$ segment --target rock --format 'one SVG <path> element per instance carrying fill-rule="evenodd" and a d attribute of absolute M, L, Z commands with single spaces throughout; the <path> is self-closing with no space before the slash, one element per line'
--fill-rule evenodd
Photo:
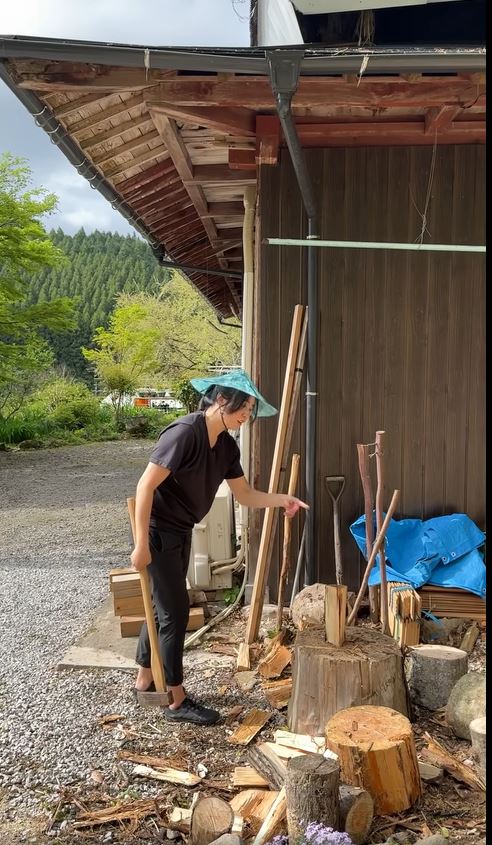
<path fill-rule="evenodd" d="M 44 447 L 43 441 L 36 439 L 27 439 L 19 442 L 18 447 L 21 450 L 33 450 L 40 449 Z"/>
<path fill-rule="evenodd" d="M 430 710 L 436 710 L 446 706 L 451 692 L 457 680 L 467 673 L 468 665 L 468 656 L 466 652 L 449 646 L 434 644 L 424 644 L 409 648 L 404 660 L 404 668 L 411 699 L 420 706 Z"/>
<path fill-rule="evenodd" d="M 212 842 L 210 845 L 243 845 L 243 840 L 238 834 L 228 833 L 222 835 Z"/>
<path fill-rule="evenodd" d="M 326 584 L 320 583 L 306 587 L 298 593 L 294 600 L 291 613 L 294 625 L 298 628 L 302 627 L 302 623 L 309 619 L 321 625 L 324 625 L 325 589 Z"/>
<path fill-rule="evenodd" d="M 251 690 L 254 686 L 258 679 L 257 671 L 247 670 L 239 672 L 234 675 L 234 679 L 236 683 L 242 690 L 247 691 Z"/>
<path fill-rule="evenodd" d="M 421 838 L 423 839 L 418 839 L 416 845 L 449 845 L 449 840 L 440 834 L 434 834 L 427 837 Z"/>
<path fill-rule="evenodd" d="M 390 835 L 387 840 L 387 845 L 414 845 L 417 839 L 417 835 L 412 831 L 407 830 L 403 831 L 399 831 L 395 833 Z"/>
<path fill-rule="evenodd" d="M 443 769 L 428 763 L 418 761 L 418 765 L 421 779 L 427 783 L 441 783 L 443 779 Z"/>
<path fill-rule="evenodd" d="M 480 775 L 485 782 L 486 776 L 486 717 L 484 716 L 475 719 L 471 721 L 469 726 L 472 744 L 473 756 L 479 761 Z"/>
<path fill-rule="evenodd" d="M 471 624 L 472 620 L 468 620 L 453 618 L 443 618 L 436 621 L 422 618 L 421 627 L 421 642 L 424 643 L 448 645 L 458 647 L 461 643 L 464 634 L 466 630 Z"/>
<path fill-rule="evenodd" d="M 450 694 L 446 709 L 446 720 L 457 736 L 471 741 L 470 722 L 485 715 L 485 675 L 477 672 L 469 672 L 457 681 Z"/>

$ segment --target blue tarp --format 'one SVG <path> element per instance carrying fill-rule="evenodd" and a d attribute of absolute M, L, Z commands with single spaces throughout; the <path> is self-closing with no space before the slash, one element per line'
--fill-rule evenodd
<path fill-rule="evenodd" d="M 478 550 L 485 543 L 485 535 L 466 514 L 453 514 L 426 520 L 413 519 L 391 520 L 387 533 L 385 546 L 388 582 L 393 580 L 408 582 L 416 589 L 425 583 L 464 589 L 484 598 L 486 590 L 485 566 L 482 555 Z M 365 519 L 364 514 L 349 527 L 359 548 L 366 558 Z M 369 578 L 369 585 L 380 583 L 378 556 Z"/>

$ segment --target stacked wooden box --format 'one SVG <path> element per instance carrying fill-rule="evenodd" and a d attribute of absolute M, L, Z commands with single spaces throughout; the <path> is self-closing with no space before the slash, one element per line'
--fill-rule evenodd
<path fill-rule="evenodd" d="M 117 568 L 110 571 L 110 588 L 113 598 L 114 615 L 120 618 L 120 632 L 122 637 L 135 637 L 139 635 L 145 616 L 139 573 L 130 568 Z M 190 607 L 187 631 L 196 631 L 204 625 L 204 607 Z"/>

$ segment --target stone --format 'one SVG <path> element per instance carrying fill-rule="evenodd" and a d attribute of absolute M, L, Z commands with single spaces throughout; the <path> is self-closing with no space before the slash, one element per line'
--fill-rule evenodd
<path fill-rule="evenodd" d="M 466 652 L 459 649 L 444 645 L 432 644 L 424 644 L 410 647 L 405 655 L 404 664 L 404 669 L 410 695 L 412 700 L 418 705 L 434 711 L 446 706 L 451 692 L 457 680 L 467 673 L 468 665 L 468 656 Z"/>
<path fill-rule="evenodd" d="M 412 831 L 407 830 L 403 831 L 399 831 L 395 833 L 390 835 L 387 840 L 387 845 L 414 845 L 417 839 L 417 835 Z"/>
<path fill-rule="evenodd" d="M 472 720 L 469 726 L 471 738 L 473 755 L 479 764 L 479 771 L 480 775 L 485 782 L 486 778 L 486 717 L 484 716 Z"/>
<path fill-rule="evenodd" d="M 418 765 L 421 779 L 427 783 L 441 783 L 443 779 L 443 769 L 432 764 L 418 761 Z"/>
<path fill-rule="evenodd" d="M 485 675 L 477 672 L 469 672 L 458 680 L 452 690 L 446 708 L 446 720 L 457 736 L 471 741 L 470 722 L 475 719 L 485 716 Z"/>
<path fill-rule="evenodd" d="M 254 686 L 258 679 L 257 671 L 247 670 L 235 673 L 234 678 L 236 683 L 242 690 L 246 691 L 250 691 Z"/>
<path fill-rule="evenodd" d="M 301 627 L 308 619 L 320 625 L 324 625 L 325 593 L 326 584 L 320 583 L 316 584 L 306 587 L 297 594 L 293 602 L 291 614 L 293 622 L 297 629 Z"/>
<path fill-rule="evenodd" d="M 417 841 L 416 845 L 449 845 L 449 840 L 440 834 L 433 834 L 418 840 Z"/>

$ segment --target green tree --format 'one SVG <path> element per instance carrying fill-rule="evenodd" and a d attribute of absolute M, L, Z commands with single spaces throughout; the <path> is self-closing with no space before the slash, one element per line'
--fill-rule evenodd
<path fill-rule="evenodd" d="M 39 333 L 44 327 L 57 332 L 73 326 L 73 309 L 70 301 L 66 297 L 29 304 L 29 277 L 45 268 L 60 265 L 63 259 L 63 253 L 54 246 L 41 222 L 42 217 L 52 212 L 56 206 L 56 198 L 41 188 L 31 188 L 31 172 L 26 162 L 6 153 L 0 159 L 0 406 L 4 410 L 18 403 L 28 390 L 35 373 L 45 370 L 50 351 Z"/>

